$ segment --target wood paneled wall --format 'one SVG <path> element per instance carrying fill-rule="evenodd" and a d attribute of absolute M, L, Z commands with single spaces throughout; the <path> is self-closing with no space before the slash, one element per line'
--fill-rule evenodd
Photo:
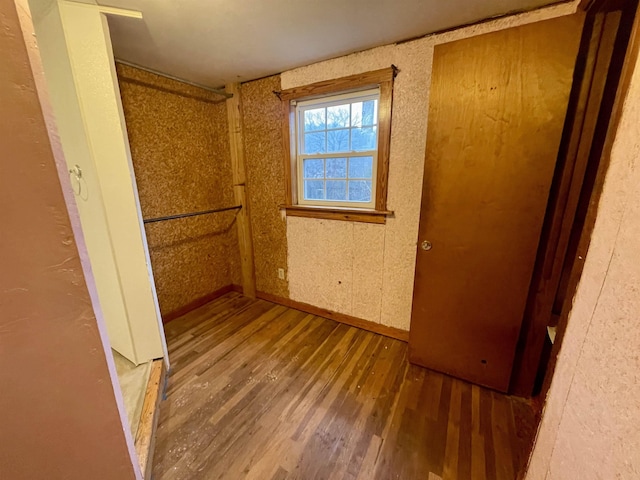
<path fill-rule="evenodd" d="M 148 218 L 225 207 L 234 205 L 226 106 L 221 96 L 118 63 L 118 74 L 127 128 L 143 217 Z M 204 216 L 147 224 L 146 232 L 161 312 L 164 316 L 228 285 L 241 283 L 235 219 L 236 211 L 228 211 Z"/>
<path fill-rule="evenodd" d="M 285 177 L 283 161 L 284 156 L 282 140 L 281 103 L 273 91 L 280 91 L 280 76 L 278 75 L 242 84 L 245 160 L 249 201 L 251 208 L 251 220 L 255 261 L 256 288 L 260 292 L 282 297 L 288 298 L 286 221 L 281 215 L 279 206 L 285 203 Z M 278 268 L 285 269 L 285 280 L 278 279 Z"/>

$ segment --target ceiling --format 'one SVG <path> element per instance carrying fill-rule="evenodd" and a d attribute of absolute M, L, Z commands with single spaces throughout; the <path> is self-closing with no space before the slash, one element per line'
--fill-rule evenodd
<path fill-rule="evenodd" d="M 179 0 L 98 0 L 98 4 L 142 11 L 143 20 L 110 16 L 109 23 L 116 58 L 212 87 L 218 87 L 230 82 L 251 80 L 322 60 L 439 31 L 516 11 L 527 10 L 557 2 L 557 0 Z"/>

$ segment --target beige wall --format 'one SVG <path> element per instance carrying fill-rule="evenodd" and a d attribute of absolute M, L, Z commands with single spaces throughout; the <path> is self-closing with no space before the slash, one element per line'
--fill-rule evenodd
<path fill-rule="evenodd" d="M 291 299 L 405 330 L 409 330 L 426 137 L 431 67 L 434 45 L 575 12 L 574 2 L 489 22 L 397 45 L 390 45 L 284 72 L 281 76 L 282 89 L 286 89 L 396 65 L 400 71 L 394 86 L 388 198 L 388 208 L 396 213 L 385 225 L 378 225 L 293 217 L 287 217 L 288 269 L 289 291 Z"/>
<path fill-rule="evenodd" d="M 53 480 L 127 480 L 136 478 L 131 437 L 128 446 L 122 418 L 122 402 L 117 401 L 115 368 L 107 362 L 106 334 L 97 322 L 78 251 L 87 257 L 81 233 L 76 238 L 61 186 L 62 181 L 69 200 L 73 198 L 59 144 L 54 159 L 15 7 L 13 1 L 1 1 L 0 6 L 0 104 L 3 110 L 0 119 L 0 223 L 0 385 L 0 478 L 10 480 L 48 479 Z M 77 228 L 77 212 L 72 202 L 71 211 Z M 87 268 L 91 292 L 95 288 Z"/>
<path fill-rule="evenodd" d="M 640 478 L 640 168 L 640 62 L 637 62 L 612 151 L 610 169 L 607 173 L 591 243 L 561 349 L 526 480 L 580 480 L 613 479 L 628 480 Z"/>

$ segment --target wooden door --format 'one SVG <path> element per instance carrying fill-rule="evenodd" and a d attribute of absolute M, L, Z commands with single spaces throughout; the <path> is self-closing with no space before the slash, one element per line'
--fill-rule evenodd
<path fill-rule="evenodd" d="M 507 390 L 563 127 L 583 21 L 581 14 L 536 23 L 437 46 L 434 53 L 425 167 L 410 339 L 410 358 L 412 362 L 502 391 Z"/>

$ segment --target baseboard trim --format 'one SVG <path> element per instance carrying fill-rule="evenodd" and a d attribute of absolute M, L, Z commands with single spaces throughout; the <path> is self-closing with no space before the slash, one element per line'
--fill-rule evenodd
<path fill-rule="evenodd" d="M 258 291 L 256 294 L 257 298 L 315 315 L 333 320 L 341 323 L 405 342 L 408 342 L 410 332 L 393 327 L 387 326 L 341 313 L 318 307 L 312 305 L 267 293 Z"/>
<path fill-rule="evenodd" d="M 149 480 L 151 476 L 153 459 L 153 455 L 155 447 L 155 437 L 159 416 L 159 407 L 166 378 L 165 362 L 163 358 L 152 361 L 150 374 L 145 394 L 140 421 L 135 437 L 135 448 L 144 480 Z"/>
<path fill-rule="evenodd" d="M 408 342 L 410 332 L 393 327 L 387 326 L 345 314 L 318 307 L 305 303 L 274 295 L 264 292 L 257 291 L 256 297 L 264 300 L 308 313 L 326 318 L 358 328 L 405 342 Z M 242 293 L 243 289 L 241 285 L 232 284 L 221 288 L 211 293 L 197 299 L 184 306 L 177 309 L 163 316 L 163 323 L 165 324 L 190 312 L 230 292 Z"/>
<path fill-rule="evenodd" d="M 163 324 L 165 324 L 190 312 L 214 300 L 231 291 L 242 292 L 242 288 L 236 285 L 227 285 L 211 293 L 197 299 L 189 303 L 162 316 Z"/>

